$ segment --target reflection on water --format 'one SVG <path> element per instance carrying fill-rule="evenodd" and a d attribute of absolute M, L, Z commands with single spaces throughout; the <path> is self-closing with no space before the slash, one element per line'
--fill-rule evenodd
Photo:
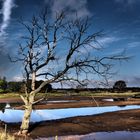
<path fill-rule="evenodd" d="M 2 113 L 4 113 L 6 105 L 6 103 L 0 103 L 0 109 Z"/>
<path fill-rule="evenodd" d="M 48 101 L 45 101 L 45 103 L 67 103 L 76 102 L 76 100 L 57 100 L 53 101 L 55 100 L 51 101 L 52 100 Z"/>
<path fill-rule="evenodd" d="M 0 103 L 0 109 L 1 111 L 4 107 L 5 109 L 6 104 L 7 103 Z"/>
<path fill-rule="evenodd" d="M 122 107 L 126 107 L 126 105 L 118 105 L 118 106 L 124 108 Z"/>
<path fill-rule="evenodd" d="M 12 107 L 21 105 L 21 103 L 9 103 L 11 104 L 7 103 L 0 103 L 0 109 L 4 114 L 5 110 L 5 109 L 12 108 Z"/>
<path fill-rule="evenodd" d="M 115 132 L 98 132 L 92 133 L 85 135 L 78 135 L 66 136 L 62 136 L 58 137 L 58 140 L 140 140 L 140 132 L 136 132 L 124 131 L 117 131 Z M 39 140 L 52 140 L 56 139 L 53 137 L 49 137 L 51 138 L 39 138 Z M 36 140 L 38 140 L 37 138 Z"/>
<path fill-rule="evenodd" d="M 107 99 L 102 99 L 102 101 L 107 101 L 111 102 L 115 101 L 111 98 Z"/>
<path fill-rule="evenodd" d="M 37 110 L 33 110 L 31 116 L 31 122 L 38 122 L 46 120 L 53 120 L 58 119 L 71 117 L 78 116 L 94 115 L 103 113 L 116 111 L 132 109 L 140 109 L 140 105 L 129 105 L 122 108 L 122 107 L 115 106 L 97 107 L 90 107 L 74 108 L 56 109 L 47 109 Z M 7 122 L 21 122 L 23 115 L 24 111 L 22 110 L 11 109 L 9 108 L 10 109 L 5 109 L 5 112 L 1 111 L 0 112 L 0 120 Z"/>

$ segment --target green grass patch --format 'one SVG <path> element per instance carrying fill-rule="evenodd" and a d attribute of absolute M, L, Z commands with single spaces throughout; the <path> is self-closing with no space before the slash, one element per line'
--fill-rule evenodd
<path fill-rule="evenodd" d="M 36 98 L 40 98 L 44 97 L 45 94 L 46 96 L 46 98 L 53 97 L 57 97 L 72 96 L 83 96 L 87 97 L 92 96 L 98 97 L 96 96 L 105 97 L 107 96 L 107 97 L 111 96 L 109 97 L 115 96 L 119 97 L 121 96 L 125 96 L 123 97 L 128 96 L 132 96 L 137 95 L 139 94 L 140 96 L 140 92 L 129 92 L 119 93 L 103 92 L 97 92 L 87 91 L 83 91 L 78 93 L 74 92 L 60 92 L 44 93 L 38 93 L 36 97 Z M 1 92 L 0 97 L 0 99 L 11 99 L 9 98 L 14 99 L 14 98 L 16 99 L 20 99 L 20 95 L 26 96 L 22 93 L 23 94 L 19 93 L 8 93 L 2 94 Z"/>
<path fill-rule="evenodd" d="M 6 93 L 2 94 L 1 92 L 0 97 L 0 99 L 9 98 L 9 99 L 12 98 L 16 98 L 20 97 L 18 93 Z"/>
<path fill-rule="evenodd" d="M 102 93 L 84 93 L 80 94 L 85 96 L 86 94 L 90 96 L 133 96 L 139 94 L 140 94 L 140 93 L 136 92 L 132 92 L 118 93 L 104 92 L 100 92 Z"/>
<path fill-rule="evenodd" d="M 120 97 L 121 96 L 125 96 L 123 97 L 127 96 L 131 96 L 138 95 L 139 94 L 140 96 L 140 92 L 129 92 L 119 93 L 105 92 L 97 92 L 87 91 L 83 91 L 78 93 L 74 92 L 59 92 L 47 93 L 40 93 L 36 96 L 39 97 L 41 97 L 45 94 L 46 94 L 46 97 L 57 97 L 72 96 L 81 96 L 88 97 L 93 96 L 98 97 L 96 96 L 105 97 L 107 96 L 107 97 L 111 96 L 109 97 L 115 96 Z"/>

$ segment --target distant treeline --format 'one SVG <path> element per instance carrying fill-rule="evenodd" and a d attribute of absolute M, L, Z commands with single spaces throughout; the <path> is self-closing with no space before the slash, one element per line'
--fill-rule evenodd
<path fill-rule="evenodd" d="M 7 82 L 5 76 L 4 78 L 0 78 L 0 93 L 3 93 L 16 92 L 24 93 L 25 91 L 25 82 L 24 81 L 16 82 L 18 81 L 13 81 Z M 44 93 L 45 92 L 50 92 L 52 89 L 52 85 L 50 84 L 46 84 L 48 85 L 44 86 L 40 92 Z M 36 81 L 36 88 L 40 86 L 40 85 L 43 81 L 41 79 L 40 81 Z M 31 79 L 28 84 L 29 91 L 31 88 Z"/>
<path fill-rule="evenodd" d="M 82 87 L 74 89 L 70 88 L 71 89 L 57 89 L 57 92 L 64 91 L 62 92 L 66 91 L 70 91 L 68 92 L 72 91 L 77 92 L 88 91 L 97 92 L 95 93 L 102 92 L 113 92 L 111 93 L 115 92 L 119 93 L 126 92 L 140 92 L 140 87 L 127 87 L 126 82 L 122 80 L 119 80 L 115 82 L 112 88 L 86 88 Z"/>
<path fill-rule="evenodd" d="M 125 89 L 121 90 L 116 89 L 112 88 L 78 88 L 80 89 L 74 88 L 67 88 L 69 89 L 63 88 L 64 89 L 60 88 L 55 89 L 55 91 L 60 92 L 77 92 L 90 91 L 98 93 L 99 91 L 99 93 L 102 92 L 113 92 L 111 93 L 116 92 L 140 92 L 140 87 L 126 87 Z"/>
<path fill-rule="evenodd" d="M 60 93 L 74 92 L 76 93 L 85 91 L 89 91 L 98 93 L 103 92 L 119 92 L 117 93 L 122 92 L 140 92 L 140 87 L 127 87 L 126 83 L 124 82 L 126 81 L 119 80 L 118 82 L 117 80 L 112 88 L 86 88 L 82 87 L 74 88 L 63 88 L 53 89 L 53 92 L 58 92 L 56 93 L 62 92 Z M 1 78 L 0 76 L 0 93 L 4 93 L 15 92 L 24 93 L 25 91 L 25 82 L 23 81 L 18 82 L 16 81 L 12 81 L 8 82 L 6 79 L 6 77 Z M 40 92 L 42 92 L 43 93 L 52 91 L 52 85 L 50 84 L 46 84 L 48 85 L 44 86 Z M 36 84 L 36 88 L 40 86 L 43 81 L 44 80 L 39 80 L 41 81 L 36 81 L 35 86 Z M 31 89 L 31 80 L 29 80 L 28 83 L 28 91 L 32 90 Z"/>

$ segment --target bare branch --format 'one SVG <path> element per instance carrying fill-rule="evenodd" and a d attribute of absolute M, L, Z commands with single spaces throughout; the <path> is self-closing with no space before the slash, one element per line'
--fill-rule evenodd
<path fill-rule="evenodd" d="M 24 101 L 25 105 L 27 111 L 25 115 L 25 119 L 29 118 L 32 109 L 32 105 L 44 99 L 44 98 L 35 101 L 35 97 L 38 92 L 40 92 L 43 87 L 47 84 L 57 82 L 70 81 L 74 81 L 81 85 L 83 85 L 82 81 L 84 78 L 88 79 L 88 75 L 92 75 L 96 74 L 96 75 L 104 77 L 105 81 L 111 73 L 110 69 L 111 70 L 113 66 L 114 61 L 128 60 L 128 58 L 121 54 L 112 56 L 104 56 L 100 55 L 100 57 L 95 55 L 94 50 L 97 50 L 96 44 L 98 44 L 97 39 L 102 35 L 102 31 L 96 32 L 92 32 L 90 28 L 89 19 L 87 18 L 85 19 L 77 18 L 73 20 L 68 20 L 66 17 L 64 12 L 60 13 L 56 13 L 56 17 L 51 19 L 49 14 L 46 10 L 42 15 L 37 17 L 33 16 L 32 20 L 29 22 L 23 22 L 23 20 L 20 22 L 27 31 L 28 33 L 27 35 L 22 37 L 22 39 L 27 42 L 19 45 L 19 50 L 17 56 L 12 59 L 10 58 L 14 62 L 23 61 L 23 66 L 25 73 L 26 93 L 26 97 L 21 96 L 22 100 Z M 35 86 L 35 82 L 38 77 L 46 79 L 37 87 Z M 24 121 L 21 128 L 27 130 L 24 126 Z M 62 59 L 56 59 L 60 57 Z"/>

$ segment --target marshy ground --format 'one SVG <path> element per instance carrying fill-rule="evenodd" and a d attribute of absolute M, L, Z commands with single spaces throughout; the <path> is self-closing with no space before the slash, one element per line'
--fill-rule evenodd
<path fill-rule="evenodd" d="M 140 109 L 132 109 L 134 110 L 129 110 L 113 112 L 87 116 L 81 116 L 62 119 L 48 121 L 44 121 L 36 123 L 30 125 L 29 135 L 28 139 L 43 137 L 60 136 L 69 135 L 86 134 L 94 132 L 98 132 L 123 131 L 140 131 Z M 131 98 L 127 96 L 120 98 L 125 98 L 125 101 L 115 101 L 103 100 L 106 99 L 112 99 L 112 97 L 113 96 L 97 96 L 93 98 L 94 97 L 72 96 L 63 96 L 59 97 L 55 96 L 56 97 L 51 97 L 46 100 L 51 102 L 45 102 L 38 104 L 34 106 L 34 109 L 44 109 L 65 108 L 77 108 L 81 107 L 102 106 L 115 106 L 136 105 L 140 105 L 140 99 L 138 98 Z M 17 123 L 9 123 L 8 126 L 8 132 L 13 133 L 17 132 L 21 124 Z M 1 99 L 0 102 L 21 102 L 21 100 L 12 98 L 7 100 L 5 99 Z M 20 106 L 13 106 L 17 109 L 22 109 L 22 108 L 21 104 Z M 1 130 L 5 128 L 1 124 Z M 113 97 L 113 98 L 117 99 L 118 97 L 117 96 Z M 56 101 L 58 102 L 53 102 Z M 68 101 L 70 102 L 65 102 Z"/>

